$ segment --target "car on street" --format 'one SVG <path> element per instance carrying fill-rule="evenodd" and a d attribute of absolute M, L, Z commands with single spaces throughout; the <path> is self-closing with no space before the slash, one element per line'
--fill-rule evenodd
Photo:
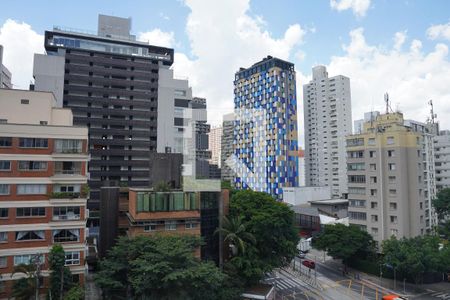
<path fill-rule="evenodd" d="M 306 259 L 302 261 L 302 264 L 307 267 L 311 269 L 315 269 L 315 262 L 311 260 L 307 259 Z"/>
<path fill-rule="evenodd" d="M 299 250 L 299 254 L 296 256 L 301 259 L 305 259 L 306 257 L 306 252 L 300 251 Z"/>

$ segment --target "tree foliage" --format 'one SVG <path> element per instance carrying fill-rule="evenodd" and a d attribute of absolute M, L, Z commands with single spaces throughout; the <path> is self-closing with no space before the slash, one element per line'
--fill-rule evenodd
<path fill-rule="evenodd" d="M 85 292 L 83 288 L 79 286 L 74 286 L 65 294 L 64 299 L 65 300 L 81 300 L 85 299 Z"/>
<path fill-rule="evenodd" d="M 237 252 L 232 254 L 244 253 L 246 248 L 246 244 L 255 244 L 256 242 L 255 237 L 251 233 L 247 231 L 244 223 L 241 216 L 229 218 L 225 217 L 223 219 L 222 228 L 216 230 L 215 234 L 222 233 L 224 242 L 228 244 L 233 252 L 234 248 Z"/>
<path fill-rule="evenodd" d="M 265 193 L 255 192 L 248 190 L 243 191 L 237 191 L 233 196 L 230 203 L 230 218 L 242 217 L 242 222 L 246 230 L 253 235 L 255 239 L 255 243 L 245 242 L 245 251 L 234 257 L 228 262 L 225 268 L 232 277 L 240 278 L 240 281 L 245 284 L 251 284 L 261 279 L 265 272 L 269 272 L 273 269 L 287 265 L 293 258 L 297 252 L 296 247 L 299 239 L 294 224 L 294 213 L 286 204 L 276 201 L 269 195 Z"/>
<path fill-rule="evenodd" d="M 226 284 L 228 278 L 215 265 L 209 262 L 201 262 L 194 257 L 194 249 L 200 245 L 199 239 L 189 236 L 156 236 L 142 236 L 131 239 L 124 237 L 120 238 L 117 243 L 108 254 L 107 258 L 100 263 L 100 270 L 95 279 L 96 283 L 100 286 L 108 299 L 221 299 L 232 294 Z"/>
<path fill-rule="evenodd" d="M 383 241 L 382 245 L 383 253 L 383 262 L 388 265 L 395 267 L 399 275 L 414 281 L 415 283 L 419 283 L 422 277 L 425 272 L 444 272 L 450 270 L 450 250 L 448 246 L 441 250 L 440 249 L 440 242 L 439 237 L 427 235 L 410 238 L 404 238 L 399 240 L 394 237 L 392 237 L 388 240 Z"/>
<path fill-rule="evenodd" d="M 12 295 L 15 299 L 20 300 L 28 300 L 34 296 L 36 288 L 36 272 L 35 274 L 36 269 L 34 264 L 21 264 L 14 267 L 13 273 L 12 273 L 11 277 L 17 273 L 21 273 L 25 275 L 25 277 L 19 279 L 14 281 L 12 289 Z"/>
<path fill-rule="evenodd" d="M 49 263 L 50 277 L 50 281 L 49 294 L 51 294 L 51 299 L 62 299 L 61 290 L 61 282 L 63 285 L 62 290 L 63 296 L 65 291 L 68 291 L 73 285 L 72 280 L 72 276 L 69 268 L 65 266 L 65 253 L 63 248 L 60 244 L 55 244 L 50 251 L 48 259 Z"/>
<path fill-rule="evenodd" d="M 438 192 L 435 199 L 433 199 L 432 204 L 435 209 L 435 210 L 438 215 L 439 219 L 443 220 L 444 219 L 450 217 L 450 188 L 445 188 Z"/>
<path fill-rule="evenodd" d="M 329 255 L 336 259 L 342 259 L 345 265 L 347 264 L 349 259 L 356 256 L 359 258 L 365 258 L 375 253 L 375 243 L 372 238 L 371 235 L 354 225 L 346 226 L 342 224 L 336 224 L 334 225 L 326 225 L 322 233 L 313 240 L 313 247 L 318 248 L 316 249 L 327 251 L 328 255 Z"/>

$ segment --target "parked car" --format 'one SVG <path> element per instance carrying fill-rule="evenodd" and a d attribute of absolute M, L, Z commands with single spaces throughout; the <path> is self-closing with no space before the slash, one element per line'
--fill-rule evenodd
<path fill-rule="evenodd" d="M 311 260 L 307 259 L 306 259 L 302 261 L 302 264 L 307 267 L 311 269 L 315 269 L 315 262 Z"/>
<path fill-rule="evenodd" d="M 296 256 L 301 259 L 305 259 L 306 257 L 306 253 L 301 251 L 298 252 L 300 253 Z"/>
<path fill-rule="evenodd" d="M 387 295 L 383 296 L 382 300 L 406 300 L 406 298 L 401 297 L 397 295 L 391 294 L 389 295 Z"/>

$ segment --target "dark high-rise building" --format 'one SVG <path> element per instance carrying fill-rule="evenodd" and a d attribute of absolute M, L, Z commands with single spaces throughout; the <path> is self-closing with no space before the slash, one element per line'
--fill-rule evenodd
<path fill-rule="evenodd" d="M 87 206 L 92 210 L 99 209 L 100 188 L 104 181 L 117 181 L 123 186 L 142 187 L 149 187 L 149 151 L 156 151 L 157 141 L 158 81 L 159 67 L 172 65 L 174 49 L 152 46 L 147 43 L 136 41 L 134 36 L 129 34 L 132 20 L 115 17 L 100 16 L 98 34 L 81 33 L 54 27 L 53 31 L 45 31 L 45 47 L 47 55 L 35 55 L 35 65 L 34 74 L 36 82 L 35 90 L 54 91 L 60 105 L 72 109 L 74 117 L 74 125 L 86 125 L 89 129 L 89 152 L 91 156 L 89 168 L 90 201 Z"/>

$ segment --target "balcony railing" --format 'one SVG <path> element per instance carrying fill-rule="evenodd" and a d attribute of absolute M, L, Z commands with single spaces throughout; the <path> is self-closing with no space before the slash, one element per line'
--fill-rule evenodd
<path fill-rule="evenodd" d="M 56 221 L 65 220 L 80 220 L 80 215 L 78 214 L 69 214 L 67 215 L 54 215 L 52 219 L 52 220 Z"/>
<path fill-rule="evenodd" d="M 54 192 L 49 195 L 50 198 L 59 199 L 63 199 L 67 198 L 72 199 L 79 198 L 82 196 L 81 193 L 71 192 Z"/>
<path fill-rule="evenodd" d="M 81 173 L 81 169 L 63 170 L 65 169 L 56 169 L 55 172 L 55 174 L 62 175 L 80 175 Z"/>
<path fill-rule="evenodd" d="M 80 148 L 65 148 L 55 147 L 55 151 L 56 153 L 71 154 L 77 154 L 82 153 L 82 149 Z"/>

